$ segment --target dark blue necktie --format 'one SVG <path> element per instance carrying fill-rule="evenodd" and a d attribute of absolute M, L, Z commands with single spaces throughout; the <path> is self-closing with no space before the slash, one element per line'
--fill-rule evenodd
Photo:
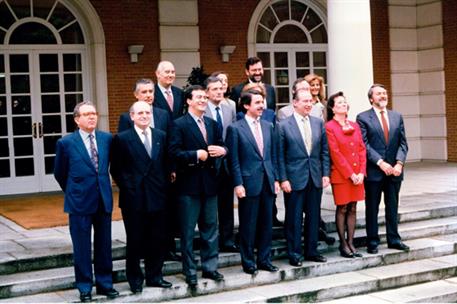
<path fill-rule="evenodd" d="M 220 132 L 221 135 L 223 131 L 222 118 L 220 114 L 220 107 L 216 107 L 215 110 L 216 108 L 216 120 L 218 128 Z"/>
<path fill-rule="evenodd" d="M 94 136 L 93 134 L 89 134 L 90 144 L 90 158 L 95 168 L 96 172 L 98 172 L 98 153 L 95 146 L 94 140 Z"/>

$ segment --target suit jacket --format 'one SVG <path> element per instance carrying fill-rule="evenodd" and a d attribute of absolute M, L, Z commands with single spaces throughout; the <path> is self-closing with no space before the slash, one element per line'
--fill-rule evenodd
<path fill-rule="evenodd" d="M 276 111 L 276 95 L 274 87 L 269 84 L 263 83 L 265 87 L 266 90 L 267 108 Z M 247 81 L 237 85 L 232 89 L 230 97 L 236 104 L 239 104 L 239 100 L 242 90 L 245 85 L 249 83 L 249 81 Z M 241 111 L 240 107 L 237 111 Z"/>
<path fill-rule="evenodd" d="M 389 122 L 389 140 L 386 144 L 382 127 L 373 108 L 357 115 L 357 123 L 359 124 L 364 142 L 367 150 L 367 181 L 380 181 L 385 175 L 383 171 L 378 167 L 377 162 L 382 159 L 393 166 L 395 165 L 397 161 L 405 162 L 407 156 L 408 148 L 403 119 L 400 113 L 394 111 L 388 110 L 387 111 Z M 402 173 L 399 177 L 392 176 L 393 180 L 403 180 L 403 170 Z"/>
<path fill-rule="evenodd" d="M 110 171 L 113 178 L 119 188 L 119 207 L 126 210 L 139 211 L 143 210 L 150 212 L 164 209 L 166 200 L 166 191 L 168 184 L 167 180 L 166 157 L 167 150 L 166 143 L 166 134 L 162 130 L 151 128 L 151 157 L 148 155 L 144 145 L 134 128 L 130 128 L 114 136 L 112 150 L 112 162 Z"/>
<path fill-rule="evenodd" d="M 225 141 L 227 127 L 231 124 L 236 120 L 236 116 L 235 109 L 231 107 L 228 103 L 223 103 L 221 102 L 219 106 L 220 106 L 222 114 L 221 113 L 222 118 L 223 128 L 223 138 Z M 216 121 L 216 117 L 213 117 L 213 116 L 210 110 L 209 105 L 206 109 L 206 110 L 204 115 Z"/>
<path fill-rule="evenodd" d="M 287 180 L 291 183 L 292 191 L 303 190 L 311 179 L 315 187 L 322 188 L 322 176 L 330 176 L 330 164 L 327 140 L 323 120 L 309 115 L 312 137 L 312 148 L 309 155 L 307 151 L 297 123 L 295 117 L 292 115 L 279 123 L 277 128 L 278 136 L 278 160 L 279 180 L 282 182 Z"/>
<path fill-rule="evenodd" d="M 216 179 L 218 168 L 214 157 L 208 157 L 207 161 L 199 161 L 197 157 L 197 150 L 208 150 L 208 145 L 216 145 L 224 147 L 224 143 L 220 132 L 215 121 L 205 116 L 204 121 L 207 134 L 207 141 L 206 143 L 201 132 L 193 117 L 188 113 L 174 121 L 170 137 L 169 153 L 176 168 L 176 186 L 179 195 L 199 195 L 204 194 L 208 196 L 213 196 L 217 194 L 217 179 Z"/>
<path fill-rule="evenodd" d="M 153 106 L 152 109 L 152 115 L 154 122 L 154 128 L 159 129 L 167 133 L 171 127 L 171 120 L 169 116 L 168 112 L 160 108 Z M 134 124 L 130 117 L 130 112 L 125 112 L 120 115 L 119 119 L 118 128 L 117 132 L 119 133 L 128 129 L 133 128 Z"/>
<path fill-rule="evenodd" d="M 184 112 L 184 94 L 182 90 L 178 87 L 172 86 L 171 89 L 173 96 L 173 112 L 170 108 L 165 97 L 161 91 L 157 84 L 155 84 L 154 93 L 154 105 L 162 109 L 166 110 L 169 114 L 170 118 L 173 120 L 182 116 Z"/>
<path fill-rule="evenodd" d="M 325 125 L 331 160 L 331 173 L 330 178 L 332 184 L 337 183 L 353 182 L 350 179 L 353 173 L 357 174 L 362 173 L 366 176 L 366 150 L 361 133 L 360 129 L 357 123 L 349 121 L 349 124 L 354 128 L 354 132 L 351 134 L 344 134 L 342 127 L 336 120 L 333 119 L 328 122 Z"/>
<path fill-rule="evenodd" d="M 227 137 L 226 141 L 229 149 L 229 166 L 233 179 L 234 186 L 243 185 L 247 196 L 257 196 L 261 192 L 264 179 L 264 174 L 266 174 L 272 193 L 275 193 L 274 182 L 277 178 L 276 165 L 276 151 L 273 124 L 260 120 L 264 146 L 263 157 L 261 155 L 254 137 L 246 119 L 241 119 L 229 126 L 227 130 Z"/>
<path fill-rule="evenodd" d="M 278 122 L 279 122 L 285 119 L 293 114 L 294 110 L 293 105 L 291 104 L 288 105 L 283 107 L 278 110 L 277 118 Z"/>
<path fill-rule="evenodd" d="M 92 163 L 88 152 L 80 135 L 79 130 L 76 131 L 63 137 L 57 141 L 54 174 L 55 178 L 64 192 L 64 212 L 76 215 L 87 215 L 96 213 L 99 206 L 101 197 L 105 213 L 112 213 L 112 193 L 111 182 L 108 170 L 109 166 L 110 151 L 112 139 L 112 134 L 96 130 L 95 133 L 98 155 L 98 173 Z"/>

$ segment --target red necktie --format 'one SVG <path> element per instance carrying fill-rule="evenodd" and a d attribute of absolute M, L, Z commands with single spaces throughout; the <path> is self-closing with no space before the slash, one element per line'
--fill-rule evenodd
<path fill-rule="evenodd" d="M 380 111 L 381 115 L 381 119 L 383 130 L 385 140 L 386 144 L 388 143 L 389 133 L 389 131 L 387 121 L 385 117 L 385 111 Z"/>
<path fill-rule="evenodd" d="M 260 132 L 259 123 L 261 123 L 257 120 L 254 120 L 254 136 L 259 150 L 262 157 L 263 157 L 263 143 L 262 138 Z"/>
<path fill-rule="evenodd" d="M 172 91 L 167 90 L 166 92 L 165 90 L 167 102 L 172 112 L 173 112 L 173 96 L 171 92 Z"/>

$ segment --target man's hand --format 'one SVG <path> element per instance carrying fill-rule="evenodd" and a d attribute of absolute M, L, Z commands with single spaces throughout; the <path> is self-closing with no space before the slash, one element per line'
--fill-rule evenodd
<path fill-rule="evenodd" d="M 280 188 L 281 189 L 278 181 L 275 181 L 274 184 L 275 194 L 278 194 L 280 192 Z"/>
<path fill-rule="evenodd" d="M 290 183 L 287 179 L 286 181 L 281 182 L 281 184 L 280 185 L 282 190 L 286 193 L 290 193 L 292 191 Z"/>
<path fill-rule="evenodd" d="M 330 178 L 327 176 L 323 176 L 322 179 L 323 188 L 325 188 L 329 186 L 330 184 Z"/>
<path fill-rule="evenodd" d="M 225 155 L 226 153 L 226 152 L 225 148 L 220 146 L 214 145 L 209 145 L 208 148 L 209 155 L 212 157 L 220 157 Z"/>
<path fill-rule="evenodd" d="M 201 161 L 206 161 L 208 157 L 208 152 L 204 150 L 200 149 L 201 150 L 197 150 L 197 158 Z"/>
<path fill-rule="evenodd" d="M 384 161 L 383 160 L 380 164 L 380 167 L 383 172 L 388 176 L 392 175 L 393 174 L 393 170 L 392 166 L 388 163 Z"/>
<path fill-rule="evenodd" d="M 245 189 L 243 185 L 240 185 L 235 187 L 235 193 L 238 198 L 244 198 L 246 196 Z"/>
<path fill-rule="evenodd" d="M 404 166 L 398 163 L 393 167 L 392 175 L 393 174 L 395 176 L 400 176 L 402 172 L 403 167 Z"/>

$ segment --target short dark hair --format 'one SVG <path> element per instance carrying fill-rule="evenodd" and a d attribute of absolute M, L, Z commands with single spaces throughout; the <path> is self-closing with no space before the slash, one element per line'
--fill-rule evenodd
<path fill-rule="evenodd" d="M 243 113 L 246 113 L 247 109 L 243 106 L 246 105 L 250 105 L 252 101 L 252 97 L 255 95 L 259 95 L 262 96 L 260 92 L 258 90 L 252 89 L 253 90 L 248 90 L 243 92 L 240 94 L 239 105 Z"/>
<path fill-rule="evenodd" d="M 298 84 L 299 83 L 300 83 L 304 81 L 306 81 L 304 77 L 299 77 L 301 78 L 297 78 L 293 83 L 292 88 L 292 93 L 295 94 L 297 90 L 296 88 Z"/>
<path fill-rule="evenodd" d="M 85 105 L 92 106 L 96 111 L 96 108 L 94 104 L 90 101 L 81 101 L 83 102 L 79 102 L 74 108 L 73 115 L 75 117 L 79 117 L 80 115 L 80 108 Z"/>
<path fill-rule="evenodd" d="M 245 69 L 248 70 L 249 70 L 249 67 L 253 65 L 259 63 L 257 62 L 262 62 L 262 60 L 258 57 L 254 57 L 256 56 L 247 58 L 245 65 Z"/>
<path fill-rule="evenodd" d="M 208 85 L 209 85 L 213 83 L 220 82 L 222 83 L 221 79 L 215 76 L 210 76 L 204 81 L 204 85 L 205 89 L 208 89 Z"/>
<path fill-rule="evenodd" d="M 334 116 L 333 109 L 335 103 L 335 99 L 340 96 L 345 97 L 343 92 L 341 91 L 331 95 L 328 99 L 327 102 L 327 121 L 328 121 L 332 120 Z"/>
<path fill-rule="evenodd" d="M 141 78 L 143 79 L 138 79 L 135 84 L 133 90 L 133 92 L 135 92 L 137 91 L 139 86 L 141 85 L 152 84 L 153 86 L 153 90 L 154 88 L 154 83 L 151 79 L 147 78 Z"/>
<path fill-rule="evenodd" d="M 193 91 L 201 90 L 204 91 L 206 90 L 200 85 L 190 85 L 184 92 L 184 96 L 186 100 L 190 99 L 191 100 L 193 96 L 192 95 Z"/>
<path fill-rule="evenodd" d="M 368 98 L 371 104 L 370 98 L 371 99 L 373 94 L 373 90 L 375 87 L 379 87 L 385 89 L 385 86 L 382 84 L 378 84 L 376 83 L 371 85 L 368 91 Z"/>

